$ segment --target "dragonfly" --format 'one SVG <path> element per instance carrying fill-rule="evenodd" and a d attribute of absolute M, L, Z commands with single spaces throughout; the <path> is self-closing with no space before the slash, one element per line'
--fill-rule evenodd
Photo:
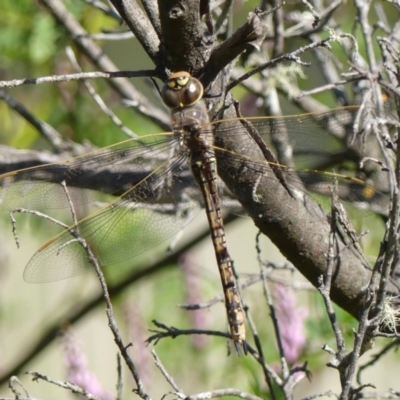
<path fill-rule="evenodd" d="M 257 175 L 279 180 L 290 191 L 300 191 L 311 184 L 317 193 L 336 181 L 354 197 L 350 201 L 365 204 L 376 194 L 373 188 L 358 178 L 307 169 L 296 169 L 278 162 L 270 147 L 271 135 L 286 132 L 293 136 L 292 143 L 300 159 L 312 142 L 314 150 L 314 161 L 327 160 L 332 153 L 341 149 L 340 141 L 326 132 L 342 138 L 351 131 L 358 107 L 343 108 L 321 113 L 276 118 L 262 117 L 210 121 L 204 99 L 204 90 L 200 81 L 186 72 L 178 72 L 171 75 L 161 91 L 163 101 L 171 110 L 172 132 L 131 139 L 72 159 L 0 174 L 0 209 L 9 210 L 21 207 L 32 209 L 68 208 L 70 203 L 62 182 L 68 189 L 68 193 L 74 204 L 85 204 L 98 200 L 98 191 L 114 196 L 113 200 L 44 244 L 31 258 L 24 271 L 24 279 L 28 282 L 46 282 L 64 279 L 94 269 L 79 241 L 74 241 L 71 232 L 79 232 L 97 259 L 101 266 L 116 264 L 145 251 L 177 233 L 195 217 L 201 208 L 205 208 L 221 280 L 231 337 L 238 353 L 242 350 L 246 353 L 245 319 L 238 287 L 228 249 L 223 221 L 221 191 L 225 191 L 218 178 L 219 171 L 230 175 L 230 163 L 243 164 Z M 220 146 L 215 134 L 227 136 L 242 143 L 243 154 L 238 154 Z M 256 158 L 245 156 L 248 141 L 256 141 L 260 148 L 260 156 Z"/>

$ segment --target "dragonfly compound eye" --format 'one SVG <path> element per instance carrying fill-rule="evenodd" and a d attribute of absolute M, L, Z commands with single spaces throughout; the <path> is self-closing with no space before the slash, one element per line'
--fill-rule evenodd
<path fill-rule="evenodd" d="M 170 108 L 184 108 L 195 104 L 202 98 L 204 89 L 200 81 L 193 77 L 188 72 L 182 71 L 184 72 L 178 72 L 171 75 L 162 90 L 162 98 L 165 104 Z"/>

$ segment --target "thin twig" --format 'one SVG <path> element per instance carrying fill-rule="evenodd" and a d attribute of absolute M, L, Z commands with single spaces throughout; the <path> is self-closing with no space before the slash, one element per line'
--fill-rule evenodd
<path fill-rule="evenodd" d="M 16 376 L 12 376 L 9 380 L 8 385 L 11 390 L 15 395 L 15 399 L 19 400 L 26 399 L 31 399 L 31 397 L 20 380 Z M 21 388 L 24 391 L 25 395 L 21 395 L 21 394 L 18 387 L 17 389 L 17 386 Z"/>
<path fill-rule="evenodd" d="M 159 369 L 167 381 L 175 391 L 178 394 L 184 398 L 186 397 L 186 396 L 182 390 L 178 387 L 173 378 L 171 375 L 169 375 L 158 356 L 157 355 L 154 349 L 152 350 L 151 351 L 151 355 L 152 353 L 156 365 Z"/>
<path fill-rule="evenodd" d="M 129 137 L 133 138 L 137 138 L 137 136 L 134 132 L 124 125 L 120 119 L 110 110 L 100 96 L 96 92 L 92 85 L 85 79 L 82 79 L 83 83 L 87 89 L 89 93 L 99 106 L 102 111 L 106 114 L 117 127 Z M 83 73 L 78 63 L 74 53 L 71 47 L 67 47 L 66 52 L 69 59 L 75 69 L 79 73 Z"/>
<path fill-rule="evenodd" d="M 288 365 L 285 356 L 282 342 L 281 337 L 279 323 L 277 316 L 275 312 L 275 309 L 269 289 L 268 284 L 266 277 L 264 268 L 262 268 L 261 273 L 263 277 L 262 284 L 263 282 L 263 287 L 264 295 L 266 299 L 270 312 L 271 318 L 273 325 L 275 334 L 275 338 L 278 346 L 280 358 L 281 363 L 282 373 L 284 380 L 288 379 L 290 375 Z"/>
<path fill-rule="evenodd" d="M 308 66 L 309 64 L 303 62 L 297 57 L 306 51 L 313 49 L 317 47 L 323 47 L 327 46 L 330 41 L 335 40 L 329 36 L 328 38 L 310 44 L 302 47 L 290 53 L 284 54 L 267 62 L 262 64 L 241 76 L 241 77 L 233 81 L 227 86 L 226 91 L 227 92 L 251 76 L 263 70 L 272 66 L 280 63 L 284 61 L 291 61 L 295 62 L 299 64 Z"/>
<path fill-rule="evenodd" d="M 334 393 L 333 391 L 329 390 L 325 392 L 324 392 L 309 396 L 304 397 L 300 400 L 313 400 L 321 397 L 326 398 L 324 397 L 329 397 L 333 396 L 337 397 Z"/>
<path fill-rule="evenodd" d="M 122 400 L 123 392 L 123 381 L 122 372 L 121 357 L 119 353 L 117 353 L 117 378 L 118 376 L 116 388 L 117 388 L 117 393 L 116 400 Z"/>
<path fill-rule="evenodd" d="M 262 398 L 240 390 L 232 388 L 227 388 L 225 389 L 219 389 L 207 392 L 200 393 L 186 397 L 186 400 L 204 400 L 221 397 L 230 396 L 236 397 L 247 400 L 263 400 Z"/>
<path fill-rule="evenodd" d="M 371 359 L 366 363 L 360 366 L 358 369 L 356 378 L 358 383 L 361 384 L 361 375 L 365 369 L 366 369 L 374 365 L 379 361 L 381 361 L 382 357 L 385 355 L 394 348 L 397 348 L 400 344 L 400 339 L 396 339 L 396 340 L 390 342 L 377 353 L 371 357 Z"/>
<path fill-rule="evenodd" d="M 49 124 L 41 120 L 35 116 L 21 103 L 3 89 L 0 88 L 0 99 L 6 102 L 7 105 L 15 111 L 34 127 L 53 147 L 56 150 L 63 151 L 70 150 L 74 147 L 77 148 L 81 146 L 77 145 L 76 146 L 69 142 L 65 141 L 60 133 Z M 0 80 L 0 87 L 2 83 Z"/>
<path fill-rule="evenodd" d="M 170 327 L 160 322 L 153 320 L 153 324 L 161 330 L 150 329 L 149 331 L 155 333 L 155 334 L 147 338 L 146 343 L 150 344 L 151 343 L 157 344 L 161 339 L 169 337 L 174 339 L 179 336 L 186 335 L 191 335 L 195 334 L 221 337 L 231 339 L 231 334 L 224 332 L 211 330 L 189 329 L 181 329 L 173 327 Z"/>
<path fill-rule="evenodd" d="M 126 71 L 104 72 L 100 71 L 88 72 L 83 72 L 71 74 L 54 75 L 42 77 L 34 78 L 15 79 L 8 81 L 0 81 L 0 88 L 4 88 L 6 87 L 10 88 L 23 85 L 63 82 L 86 79 L 94 79 L 105 78 L 109 79 L 120 78 L 145 77 L 156 77 L 156 72 L 153 70 L 144 70 L 140 71 Z"/>
<path fill-rule="evenodd" d="M 218 303 L 220 303 L 224 301 L 224 294 L 220 293 L 209 300 L 205 302 L 193 304 L 178 304 L 178 308 L 179 307 L 186 310 L 194 310 L 205 309 L 209 308 Z M 262 279 L 263 278 L 259 275 L 255 275 L 250 278 L 244 282 L 240 284 L 240 289 L 244 289 L 253 285 L 261 281 Z"/>
<path fill-rule="evenodd" d="M 302 3 L 308 8 L 314 19 L 314 21 L 312 25 L 313 28 L 316 28 L 320 22 L 320 18 L 319 14 L 315 11 L 314 7 L 306 0 L 301 0 Z"/>
<path fill-rule="evenodd" d="M 26 374 L 28 374 L 32 376 L 33 381 L 37 381 L 42 380 L 47 382 L 65 389 L 67 389 L 74 393 L 79 394 L 85 397 L 86 399 L 91 400 L 101 400 L 100 398 L 88 392 L 84 389 L 72 383 L 68 382 L 64 382 L 52 379 L 46 375 L 41 374 L 37 372 L 31 371 L 27 371 Z"/>
<path fill-rule="evenodd" d="M 69 229 L 68 225 L 67 225 L 60 221 L 47 215 L 35 210 L 33 210 L 22 208 L 15 208 L 17 209 L 12 209 L 9 213 L 11 221 L 13 235 L 18 249 L 20 245 L 17 233 L 16 225 L 16 221 L 14 217 L 13 216 L 14 213 L 26 213 L 35 215 L 40 218 L 42 218 L 48 220 L 53 223 L 62 227 L 65 229 Z"/>

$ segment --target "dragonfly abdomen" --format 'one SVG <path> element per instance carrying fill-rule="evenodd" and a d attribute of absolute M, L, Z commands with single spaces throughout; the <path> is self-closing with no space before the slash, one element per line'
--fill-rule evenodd
<path fill-rule="evenodd" d="M 216 161 L 214 156 L 207 156 L 204 154 L 194 153 L 192 157 L 191 169 L 194 177 L 202 192 L 203 196 L 213 244 L 215 251 L 217 262 L 224 293 L 227 315 L 231 333 L 234 342 L 238 353 L 241 347 L 246 351 L 245 344 L 245 338 L 244 315 L 242 308 L 236 281 L 233 271 L 232 261 L 227 248 L 226 239 L 217 187 Z"/>

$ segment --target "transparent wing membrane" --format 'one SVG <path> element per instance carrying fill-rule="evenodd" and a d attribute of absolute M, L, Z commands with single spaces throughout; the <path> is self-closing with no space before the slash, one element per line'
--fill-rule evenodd
<path fill-rule="evenodd" d="M 283 179 L 289 187 L 305 192 L 320 201 L 321 196 L 327 196 L 326 201 L 330 203 L 331 189 L 336 183 L 342 203 L 370 211 L 357 213 L 364 216 L 375 212 L 386 215 L 388 208 L 388 195 L 376 189 L 375 185 L 359 177 L 359 163 L 362 157 L 362 151 L 365 147 L 377 144 L 367 135 L 370 128 L 368 117 L 363 121 L 364 125 L 358 125 L 358 132 L 353 129 L 359 111 L 357 107 L 349 107 L 322 113 L 272 118 L 253 118 L 233 119 L 216 122 L 216 139 L 218 163 L 219 169 L 230 175 L 234 174 L 240 165 L 270 179 Z M 278 154 L 274 152 L 272 161 L 266 161 L 266 156 L 261 150 L 257 153 L 250 153 L 248 149 L 253 148 L 251 136 L 242 124 L 243 120 L 251 124 L 268 149 L 273 149 L 272 135 L 284 136 L 293 153 L 293 165 L 283 165 Z M 374 169 L 366 172 L 371 174 L 379 172 L 379 183 L 384 183 L 386 173 L 380 172 L 380 167 L 375 164 Z M 241 148 L 242 154 L 238 155 L 233 149 Z M 276 174 L 271 173 L 271 169 L 280 172 Z M 234 194 L 240 198 L 240 191 Z M 271 168 L 265 168 L 267 163 Z M 230 143 L 234 143 L 231 149 Z M 345 164 L 345 172 L 342 171 Z"/>
<path fill-rule="evenodd" d="M 0 176 L 0 208 L 7 210 L 20 207 L 38 210 L 56 208 L 66 208 L 70 206 L 67 194 L 61 182 L 66 182 L 68 193 L 74 205 L 88 203 L 99 200 L 99 191 L 112 194 L 119 195 L 113 202 L 78 223 L 79 234 L 86 240 L 102 266 L 117 263 L 132 257 L 156 245 L 181 229 L 196 216 L 200 208 L 198 190 L 190 174 L 187 163 L 187 154 L 172 135 L 167 139 L 163 138 L 150 145 L 143 145 L 133 140 L 58 164 L 54 164 L 18 171 Z M 65 231 L 41 247 L 30 261 L 26 268 L 24 276 L 27 282 L 45 282 L 67 278 L 84 272 L 92 268 L 80 243 L 73 241 L 74 235 L 69 231 Z M 189 199 L 192 193 L 197 194 L 197 199 Z M 88 189 L 96 186 L 96 190 Z"/>
<path fill-rule="evenodd" d="M 164 210 L 160 207 L 155 209 L 147 209 L 143 203 L 121 200 L 100 210 L 90 217 L 83 220 L 78 224 L 79 233 L 90 247 L 101 266 L 114 264 L 128 259 L 145 251 L 171 236 L 181 229 L 197 215 L 199 208 L 199 203 L 187 204 L 185 209 L 180 209 L 177 205 L 176 210 L 168 209 Z M 24 277 L 27 282 L 45 282 L 63 279 L 82 273 L 92 268 L 88 261 L 87 256 L 80 243 L 76 241 L 64 245 L 74 237 L 69 231 L 65 231 L 47 243 L 34 255 L 25 269 Z"/>
<path fill-rule="evenodd" d="M 119 196 L 142 180 L 161 164 L 167 162 L 169 149 L 177 143 L 170 134 L 166 136 L 162 134 L 150 147 L 137 140 L 133 139 L 78 157 L 62 162 L 10 172 L 0 176 L 0 209 L 8 210 L 16 206 L 40 210 L 58 208 L 68 208 L 69 204 L 64 190 L 60 185 L 61 182 L 65 182 L 76 205 L 88 203 L 99 199 L 98 192 Z"/>

